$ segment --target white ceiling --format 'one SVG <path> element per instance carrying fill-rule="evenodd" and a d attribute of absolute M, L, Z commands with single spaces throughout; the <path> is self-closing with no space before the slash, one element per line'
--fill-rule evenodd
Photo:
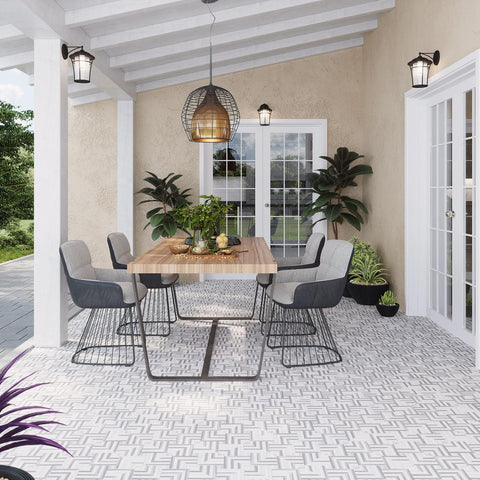
<path fill-rule="evenodd" d="M 18 68 L 33 76 L 33 38 L 59 37 L 71 44 L 82 44 L 86 50 L 96 56 L 92 80 L 95 84 L 70 84 L 69 93 L 74 105 L 112 97 L 123 98 L 132 97 L 138 92 L 208 78 L 209 50 L 209 32 L 212 19 L 207 6 L 198 0 L 0 0 L 0 70 Z M 213 38 L 214 76 L 362 45 L 364 33 L 377 28 L 377 18 L 383 12 L 394 8 L 396 0 L 219 0 L 210 6 L 216 17 Z"/>

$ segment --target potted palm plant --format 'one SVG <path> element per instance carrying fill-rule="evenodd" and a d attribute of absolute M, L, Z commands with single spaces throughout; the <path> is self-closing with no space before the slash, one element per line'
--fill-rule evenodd
<path fill-rule="evenodd" d="M 372 256 L 367 257 L 359 260 L 355 270 L 350 271 L 351 278 L 348 284 L 348 288 L 351 295 L 359 304 L 366 305 L 375 305 L 382 294 L 389 289 L 385 276 L 387 272 L 380 260 Z"/>
<path fill-rule="evenodd" d="M 387 290 L 380 298 L 376 306 L 377 310 L 382 316 L 387 317 L 393 317 L 397 313 L 399 309 L 399 305 L 396 301 L 396 298 L 391 290 Z"/>
<path fill-rule="evenodd" d="M 43 433 L 48 431 L 46 425 L 61 424 L 55 421 L 38 419 L 38 417 L 59 412 L 42 407 L 34 406 L 15 406 L 14 401 L 23 393 L 46 384 L 40 383 L 25 385 L 25 380 L 31 376 L 29 375 L 17 381 L 13 381 L 10 386 L 0 393 L 0 452 L 24 446 L 42 445 L 57 448 L 69 454 L 65 448 L 56 442 L 43 436 Z M 9 480 L 34 480 L 30 474 L 18 468 L 4 465 L 0 465 L 0 477 Z M 8 380 L 7 374 L 17 361 L 26 354 L 27 350 L 19 355 L 0 371 L 0 387 Z"/>

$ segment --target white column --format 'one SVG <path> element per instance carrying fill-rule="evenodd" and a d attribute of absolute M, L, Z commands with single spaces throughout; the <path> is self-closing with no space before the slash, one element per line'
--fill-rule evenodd
<path fill-rule="evenodd" d="M 119 100 L 117 103 L 117 228 L 119 232 L 123 232 L 129 240 L 132 249 L 134 249 L 135 232 L 134 199 L 134 160 L 135 138 L 135 102 L 132 100 Z"/>
<path fill-rule="evenodd" d="M 34 92 L 35 172 L 35 193 L 34 197 L 35 217 L 34 308 L 34 340 L 37 347 L 57 347 L 66 341 L 68 335 L 66 286 L 59 255 L 59 245 L 68 239 L 68 134 L 67 63 L 61 56 L 61 41 L 57 39 L 35 39 L 34 44 L 35 88 Z"/>

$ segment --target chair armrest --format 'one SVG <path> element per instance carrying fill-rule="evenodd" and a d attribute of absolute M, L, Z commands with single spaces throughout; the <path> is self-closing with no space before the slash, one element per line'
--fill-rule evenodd
<path fill-rule="evenodd" d="M 78 307 L 85 308 L 122 308 L 127 306 L 124 301 L 122 288 L 118 284 L 96 280 L 90 280 L 78 279 L 69 277 L 67 279 L 70 292 L 73 301 Z"/>
<path fill-rule="evenodd" d="M 336 306 L 341 300 L 347 280 L 347 276 L 339 278 L 303 283 L 299 284 L 295 289 L 292 307 L 297 308 L 330 308 Z"/>
<path fill-rule="evenodd" d="M 317 273 L 317 268 L 290 269 L 286 268 L 279 271 L 276 276 L 276 283 L 297 282 L 307 282 L 314 281 Z"/>
<path fill-rule="evenodd" d="M 110 282 L 132 282 L 132 274 L 124 270 L 98 268 L 94 268 L 96 279 L 101 281 Z M 137 282 L 139 279 L 138 274 L 137 276 Z"/>

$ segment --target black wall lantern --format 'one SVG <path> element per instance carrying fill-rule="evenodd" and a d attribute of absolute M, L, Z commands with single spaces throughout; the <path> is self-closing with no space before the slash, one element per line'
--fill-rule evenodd
<path fill-rule="evenodd" d="M 269 126 L 270 124 L 271 115 L 272 111 L 268 105 L 264 103 L 264 104 L 261 105 L 257 111 L 259 115 L 259 122 L 261 126 Z"/>
<path fill-rule="evenodd" d="M 82 46 L 74 46 L 68 47 L 65 43 L 62 46 L 62 57 L 66 60 L 69 56 L 72 62 L 74 82 L 79 83 L 89 83 L 90 81 L 92 64 L 95 57 L 89 53 L 84 51 Z"/>
<path fill-rule="evenodd" d="M 419 56 L 411 60 L 408 64 L 411 70 L 412 86 L 414 88 L 424 88 L 428 86 L 428 82 L 429 72 L 431 64 L 438 65 L 440 58 L 440 53 L 437 49 L 434 53 L 425 53 L 419 52 Z"/>

